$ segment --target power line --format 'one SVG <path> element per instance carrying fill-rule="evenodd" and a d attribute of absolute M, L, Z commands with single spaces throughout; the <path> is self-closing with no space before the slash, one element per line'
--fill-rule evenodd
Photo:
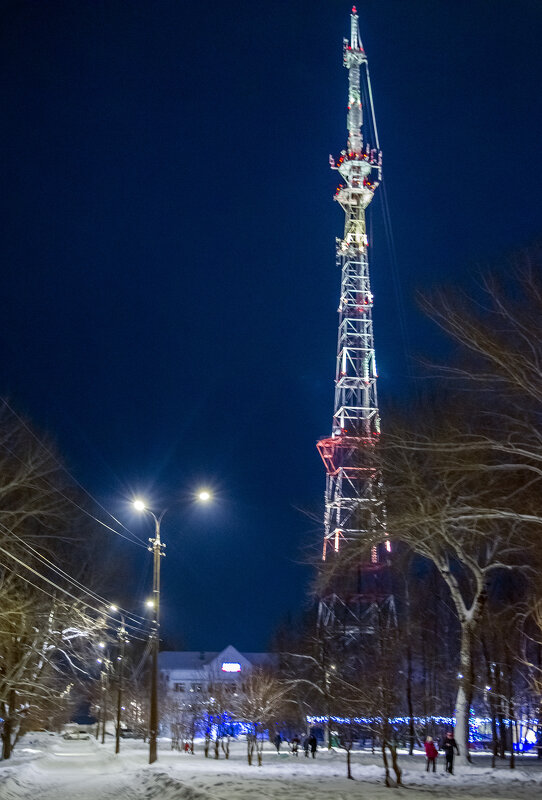
<path fill-rule="evenodd" d="M 61 496 L 95 521 L 110 531 L 135 544 L 146 549 L 147 545 L 143 539 L 132 531 L 119 520 L 100 503 L 70 472 L 67 468 L 26 423 L 9 404 L 5 398 L 2 398 L 2 403 L 20 423 L 24 428 L 43 449 L 68 476 L 79 489 L 99 508 L 107 514 L 110 518 L 130 535 L 132 539 L 113 528 L 92 514 L 86 509 L 78 504 L 71 498 L 63 493 L 58 488 L 51 484 L 53 489 Z M 0 443 L 1 446 L 22 463 L 22 460 L 5 445 Z"/>
<path fill-rule="evenodd" d="M 0 522 L 0 527 L 4 529 L 11 536 L 19 541 L 26 548 L 39 558 L 43 560 L 52 570 L 70 582 L 74 586 L 87 594 L 98 602 L 111 605 L 110 601 L 95 592 L 62 569 L 31 545 Z M 131 619 L 138 625 L 142 624 L 146 621 L 143 616 L 131 612 L 115 604 L 118 609 L 127 617 Z"/>
<path fill-rule="evenodd" d="M 410 377 L 413 378 L 410 354 L 410 349 L 408 331 L 404 307 L 404 302 L 401 285 L 399 277 L 398 263 L 391 218 L 387 196 L 385 180 L 382 179 L 381 184 L 382 190 L 381 197 L 383 217 L 385 234 L 387 239 L 391 267 L 392 279 L 397 306 L 399 323 L 403 344 L 403 349 L 405 357 L 407 370 Z"/>
<path fill-rule="evenodd" d="M 51 586 L 87 608 L 109 620 L 114 620 L 115 624 L 118 622 L 117 618 L 105 608 L 97 608 L 89 602 L 75 595 L 67 589 L 61 586 L 49 578 L 42 574 L 36 569 L 19 558 L 14 554 L 0 545 L 0 551 L 28 570 L 37 577 L 44 581 Z M 127 622 L 126 626 L 137 633 L 144 632 Z M 129 634 L 135 639 L 145 640 L 132 633 Z M 9 567 L 5 567 L 9 572 Z"/>
<path fill-rule="evenodd" d="M 408 331 L 404 307 L 404 302 L 399 275 L 397 255 L 389 206 L 384 178 L 380 180 L 381 191 L 380 195 L 381 201 L 385 235 L 387 240 L 393 286 L 397 307 L 399 324 L 407 370 L 410 377 L 413 377 L 412 372 Z M 368 61 L 365 63 L 367 88 L 366 99 L 370 110 L 372 129 L 374 135 L 376 148 L 380 151 L 380 146 L 373 99 L 372 87 L 370 78 Z"/>
<path fill-rule="evenodd" d="M 38 591 L 39 591 L 56 601 L 58 599 L 55 594 L 51 593 L 46 589 L 33 582 L 21 574 L 17 574 L 18 578 Z M 147 642 L 148 638 L 139 637 L 133 634 L 130 634 L 131 639 L 139 641 Z M 10 567 L 0 560 L 0 566 L 9 571 Z"/>

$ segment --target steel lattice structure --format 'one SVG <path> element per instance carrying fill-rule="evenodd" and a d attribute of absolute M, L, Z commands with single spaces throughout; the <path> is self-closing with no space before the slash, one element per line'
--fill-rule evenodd
<path fill-rule="evenodd" d="M 374 466 L 374 445 L 380 433 L 380 423 L 377 399 L 377 380 L 372 317 L 373 299 L 370 282 L 365 212 L 381 179 L 382 161 L 380 149 L 364 143 L 362 131 L 363 121 L 361 87 L 364 79 L 369 99 L 371 94 L 366 55 L 359 36 L 357 10 L 353 7 L 351 17 L 351 40 L 344 40 L 344 65 L 349 72 L 348 143 L 337 162 L 330 156 L 331 167 L 338 172 L 343 182 L 338 186 L 335 198 L 345 212 L 344 237 L 337 240 L 337 263 L 341 270 L 341 289 L 333 423 L 331 437 L 320 440 L 317 445 L 326 469 L 326 479 L 323 560 L 327 560 L 348 543 L 378 529 L 384 531 L 385 513 L 380 476 Z M 372 547 L 369 563 L 360 564 L 356 572 L 335 581 L 320 601 L 319 620 L 324 625 L 340 624 L 348 632 L 372 630 L 372 611 L 388 601 L 393 607 L 393 601 L 382 577 L 388 561 L 386 548 Z"/>

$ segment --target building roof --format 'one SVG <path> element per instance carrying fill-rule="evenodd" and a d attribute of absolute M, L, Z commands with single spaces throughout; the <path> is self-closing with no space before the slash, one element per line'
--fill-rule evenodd
<path fill-rule="evenodd" d="M 220 651 L 165 651 L 159 653 L 159 670 L 172 671 L 182 670 L 191 671 L 204 670 L 222 656 L 227 660 L 233 660 L 239 656 L 246 662 L 255 667 L 260 666 L 274 666 L 277 661 L 276 655 L 271 653 L 242 653 L 231 645 Z"/>

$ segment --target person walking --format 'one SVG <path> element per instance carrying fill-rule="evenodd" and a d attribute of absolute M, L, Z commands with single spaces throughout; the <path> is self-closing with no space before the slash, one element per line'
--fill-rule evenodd
<path fill-rule="evenodd" d="M 280 753 L 280 747 L 282 742 L 282 738 L 279 732 L 278 734 L 278 731 L 274 738 L 274 744 L 278 753 Z"/>
<path fill-rule="evenodd" d="M 432 737 L 427 736 L 425 743 L 425 751 L 427 760 L 426 771 L 430 771 L 430 766 L 432 763 L 432 771 L 436 773 L 436 760 L 438 756 L 438 752 L 433 741 Z"/>
<path fill-rule="evenodd" d="M 448 731 L 444 740 L 443 746 L 446 760 L 446 764 L 445 771 L 453 775 L 454 748 L 459 756 L 459 749 L 455 739 L 452 732 Z"/>
<path fill-rule="evenodd" d="M 309 737 L 309 744 L 312 756 L 312 758 L 315 758 L 316 751 L 317 749 L 317 741 L 316 737 L 313 732 Z"/>
<path fill-rule="evenodd" d="M 292 738 L 291 742 L 292 754 L 296 756 L 297 758 L 298 754 L 298 749 L 300 741 L 297 735 Z"/>
<path fill-rule="evenodd" d="M 309 758 L 309 750 L 310 744 L 309 740 L 310 736 L 306 735 L 303 741 L 303 747 L 305 755 L 305 757 Z"/>

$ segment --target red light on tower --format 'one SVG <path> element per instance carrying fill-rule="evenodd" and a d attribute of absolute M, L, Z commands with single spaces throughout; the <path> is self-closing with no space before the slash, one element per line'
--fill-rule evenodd
<path fill-rule="evenodd" d="M 356 6 L 353 6 L 352 8 L 352 12 L 353 14 L 357 14 L 357 10 Z"/>

